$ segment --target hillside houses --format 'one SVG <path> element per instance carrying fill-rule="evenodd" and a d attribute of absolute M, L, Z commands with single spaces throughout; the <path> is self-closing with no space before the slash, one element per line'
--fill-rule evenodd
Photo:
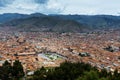
<path fill-rule="evenodd" d="M 120 35 L 120 31 L 115 30 L 117 31 L 107 32 L 107 31 L 103 33 L 99 34 L 97 32 L 95 33 L 84 34 L 82 33 L 62 33 L 42 32 L 17 32 L 1 31 L 0 34 L 0 54 L 2 57 L 1 59 L 0 57 L 1 63 L 8 58 L 13 61 L 16 59 L 19 59 L 22 63 L 23 65 L 27 65 L 26 67 L 31 70 L 37 69 L 38 68 L 42 66 L 58 66 L 61 62 L 65 61 L 78 62 L 82 62 L 89 63 L 92 65 L 102 69 L 103 67 L 107 67 L 105 68 L 113 71 L 116 68 L 120 70 L 120 58 L 119 60 L 120 52 L 119 48 L 120 46 L 119 37 L 115 37 Z M 54 52 L 52 55 L 45 55 L 46 52 Z M 43 55 L 37 56 L 39 53 L 43 53 Z M 58 56 L 54 55 L 54 53 L 57 53 Z M 44 57 L 42 56 L 44 55 L 45 56 L 47 57 L 47 59 Z M 63 58 L 57 58 L 60 56 Z"/>

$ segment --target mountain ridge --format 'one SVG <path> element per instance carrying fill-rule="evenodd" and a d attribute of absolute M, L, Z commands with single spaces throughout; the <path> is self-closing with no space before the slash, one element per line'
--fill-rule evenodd
<path fill-rule="evenodd" d="M 13 26 L 22 30 L 22 27 L 24 32 L 24 30 L 31 31 L 43 31 L 60 32 L 86 32 L 94 30 L 98 29 L 97 30 L 101 29 L 99 30 L 106 29 L 113 29 L 120 28 L 120 16 L 106 15 L 47 15 L 39 13 L 29 14 L 30 15 L 24 14 L 16 14 L 18 13 L 12 14 L 13 13 L 9 14 L 10 13 L 6 14 L 3 14 L 4 16 L 0 15 L 0 19 L 1 26 Z M 2 16 L 2 19 L 1 17 Z"/>
<path fill-rule="evenodd" d="M 59 33 L 64 32 L 82 32 L 84 28 L 83 25 L 73 20 L 65 20 L 58 18 L 56 18 L 48 16 L 43 16 L 45 17 L 31 17 L 23 19 L 17 19 L 7 22 L 1 25 L 4 26 L 9 26 L 18 27 L 16 28 L 22 31 L 39 31 L 54 32 L 61 32 Z"/>

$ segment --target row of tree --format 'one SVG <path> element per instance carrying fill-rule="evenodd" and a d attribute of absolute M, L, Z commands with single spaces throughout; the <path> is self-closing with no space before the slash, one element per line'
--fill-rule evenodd
<path fill-rule="evenodd" d="M 120 80 L 120 73 L 118 73 L 118 70 L 115 70 L 113 73 L 109 72 L 108 72 L 104 69 L 100 71 L 95 67 L 92 67 L 91 65 L 83 63 L 77 63 L 65 62 L 61 64 L 60 67 L 50 68 L 45 68 L 43 67 L 35 71 L 33 75 L 31 76 L 27 76 L 27 80 Z M 13 64 L 12 66 L 8 61 L 4 61 L 6 62 L 0 67 L 0 80 L 23 80 L 24 74 L 25 74 L 21 62 L 18 61 L 20 60 L 16 60 Z"/>
<path fill-rule="evenodd" d="M 21 62 L 18 61 L 20 60 L 16 60 L 13 64 L 12 66 L 8 61 L 3 62 L 5 63 L 0 67 L 0 80 L 20 80 L 22 77 L 23 79 L 24 73 L 23 67 L 21 63 Z"/>
<path fill-rule="evenodd" d="M 63 63 L 59 66 L 61 67 L 49 68 L 45 68 L 43 67 L 34 72 L 34 75 L 30 78 L 27 80 L 120 80 L 120 72 L 119 74 L 117 70 L 116 69 L 113 73 L 109 72 L 108 72 L 104 69 L 100 71 L 95 67 L 92 67 L 91 65 L 83 63 L 74 63 L 67 62 Z"/>

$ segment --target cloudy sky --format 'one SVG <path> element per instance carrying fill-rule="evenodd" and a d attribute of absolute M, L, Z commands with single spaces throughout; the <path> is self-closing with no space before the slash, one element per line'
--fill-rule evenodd
<path fill-rule="evenodd" d="M 18 13 L 29 14 L 37 12 L 37 13 L 52 14 L 87 14 L 92 15 L 101 14 L 118 15 L 120 14 L 120 0 L 0 0 L 0 14 L 5 13 Z"/>

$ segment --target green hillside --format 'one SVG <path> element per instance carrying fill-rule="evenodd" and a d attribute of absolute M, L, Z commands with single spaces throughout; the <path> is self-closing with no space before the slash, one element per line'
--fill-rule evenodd
<path fill-rule="evenodd" d="M 45 31 L 50 32 L 48 31 L 53 32 L 81 32 L 85 30 L 85 27 L 81 24 L 76 21 L 72 20 L 64 20 L 60 18 L 51 17 L 47 16 L 43 17 L 32 17 L 24 19 L 17 19 L 7 22 L 1 25 L 4 26 L 13 26 L 17 28 L 18 30 L 25 31 Z"/>

